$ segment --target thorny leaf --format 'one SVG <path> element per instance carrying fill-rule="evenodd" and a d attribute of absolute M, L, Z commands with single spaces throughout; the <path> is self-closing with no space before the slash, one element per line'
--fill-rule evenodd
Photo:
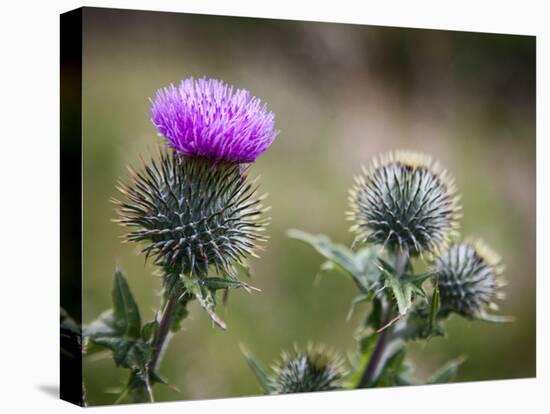
<path fill-rule="evenodd" d="M 184 277 L 183 282 L 186 290 L 195 297 L 200 305 L 207 313 L 213 322 L 222 329 L 226 329 L 226 325 L 218 316 L 214 311 L 216 304 L 215 292 L 200 283 L 199 279 L 195 278 Z"/>
<path fill-rule="evenodd" d="M 406 358 L 406 352 L 405 348 L 401 348 L 387 359 L 385 364 L 374 386 L 378 387 L 412 385 L 416 384 L 411 375 L 412 368 Z"/>
<path fill-rule="evenodd" d="M 270 394 L 272 392 L 272 388 L 268 373 L 248 350 L 245 346 L 241 344 L 240 347 L 241 351 L 245 358 L 249 366 L 253 372 L 257 379 L 263 392 L 266 394 Z"/>
<path fill-rule="evenodd" d="M 382 271 L 386 281 L 386 285 L 390 288 L 398 306 L 399 313 L 402 317 L 409 311 L 412 305 L 412 294 L 413 290 L 410 283 L 402 278 L 398 277 L 395 273 L 394 269 L 388 264 L 380 258 L 378 259 L 380 271 Z"/>
<path fill-rule="evenodd" d="M 139 310 L 125 278 L 121 271 L 117 270 L 115 274 L 114 286 L 112 294 L 113 298 L 114 312 L 115 317 L 114 322 L 119 326 L 116 328 L 126 336 L 137 338 L 140 336 L 141 322 Z"/>
<path fill-rule="evenodd" d="M 147 377 L 144 377 L 135 372 L 133 372 L 130 377 L 129 381 L 127 385 L 127 392 L 130 396 L 132 402 L 137 403 L 154 402 L 151 386 Z M 125 394 L 123 394 L 119 400 L 123 398 Z"/>
<path fill-rule="evenodd" d="M 115 274 L 113 290 L 113 308 L 104 312 L 84 330 L 84 335 L 94 343 L 112 350 L 115 364 L 131 370 L 131 375 L 127 387 L 127 391 L 132 397 L 132 401 L 139 402 L 152 401 L 147 364 L 150 358 L 152 350 L 151 346 L 142 336 L 141 320 L 138 307 L 122 272 L 118 271 Z M 148 323 L 144 328 L 144 337 L 151 335 L 147 331 L 153 328 Z M 124 398 L 126 393 L 121 396 L 119 400 Z"/>
<path fill-rule="evenodd" d="M 213 291 L 222 289 L 237 288 L 243 288 L 248 291 L 254 290 L 258 291 L 260 290 L 242 281 L 228 278 L 212 277 L 207 277 L 209 278 L 200 279 L 200 283 L 207 287 L 209 289 Z"/>
<path fill-rule="evenodd" d="M 427 384 L 437 384 L 448 383 L 454 380 L 458 372 L 459 367 L 463 364 L 466 359 L 463 355 L 459 357 L 454 359 L 447 362 L 441 367 L 428 379 Z"/>
<path fill-rule="evenodd" d="M 334 243 L 325 235 L 313 235 L 296 229 L 288 230 L 288 237 L 307 243 L 311 246 L 331 263 L 335 266 L 333 268 L 338 270 L 342 273 L 351 277 L 361 292 L 366 293 L 370 291 L 373 285 L 377 283 L 380 276 L 380 272 L 375 265 L 375 259 L 379 253 L 379 248 L 375 246 L 363 249 L 356 253 L 350 249 L 340 244 Z M 331 268 L 325 262 L 322 267 L 323 271 Z"/>

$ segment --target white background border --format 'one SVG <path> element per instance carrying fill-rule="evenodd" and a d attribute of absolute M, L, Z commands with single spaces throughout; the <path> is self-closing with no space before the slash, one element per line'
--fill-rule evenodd
<path fill-rule="evenodd" d="M 58 381 L 59 219 L 59 14 L 82 5 L 76 1 L 4 1 L 0 19 L 0 105 L 1 133 L 0 168 L 1 275 L 0 382 L 0 410 L 6 413 L 23 412 L 58 413 L 73 412 L 79 409 L 61 401 L 54 396 Z M 102 408 L 106 412 L 164 413 L 225 412 L 330 412 L 345 411 L 370 413 L 380 411 L 391 413 L 399 411 L 433 413 L 495 412 L 502 413 L 540 412 L 548 409 L 550 388 L 548 359 L 543 350 L 548 348 L 548 320 L 543 301 L 549 298 L 548 285 L 543 279 L 549 272 L 548 262 L 543 259 L 549 251 L 549 185 L 548 141 L 543 138 L 548 129 L 549 65 L 549 11 L 545 10 L 544 1 L 394 1 L 376 2 L 341 0 L 322 5 L 319 1 L 222 1 L 105 0 L 86 2 L 87 6 L 96 6 L 355 23 L 365 24 L 537 35 L 537 259 L 537 379 L 484 382 L 438 386 L 398 388 L 270 397 L 259 397 Z"/>

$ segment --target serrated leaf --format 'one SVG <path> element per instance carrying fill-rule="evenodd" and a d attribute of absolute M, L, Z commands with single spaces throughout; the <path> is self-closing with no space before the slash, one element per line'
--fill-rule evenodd
<path fill-rule="evenodd" d="M 416 275 L 407 275 L 406 277 L 409 282 L 414 283 L 418 285 L 422 284 L 424 281 L 435 276 L 437 274 L 433 272 L 429 272 L 425 273 Z"/>
<path fill-rule="evenodd" d="M 113 351 L 113 357 L 116 365 L 126 368 L 139 371 L 144 371 L 152 350 L 150 345 L 141 339 L 119 337 L 113 336 L 115 337 L 99 337 L 93 338 L 93 341 L 98 344 L 107 347 Z"/>
<path fill-rule="evenodd" d="M 381 274 L 379 268 L 377 264 L 377 260 L 382 252 L 382 248 L 379 246 L 372 246 L 370 247 L 361 249 L 355 254 L 355 258 L 361 268 L 361 272 L 360 272 L 369 283 L 374 283 L 378 282 Z"/>
<path fill-rule="evenodd" d="M 161 376 L 156 372 L 150 372 L 149 379 L 150 377 L 150 383 L 152 384 L 159 383 L 166 386 L 172 390 L 178 393 L 182 392 L 176 387 L 168 382 L 166 379 Z"/>
<path fill-rule="evenodd" d="M 387 346 L 385 354 L 382 358 L 382 366 L 377 377 L 372 386 L 377 387 L 381 387 L 405 385 L 415 384 L 409 374 L 410 368 L 406 361 L 406 350 L 397 341 L 393 341 L 393 346 Z"/>
<path fill-rule="evenodd" d="M 152 320 L 154 321 L 150 321 L 143 325 L 141 332 L 141 336 L 146 342 L 150 342 L 152 338 L 154 338 L 159 328 L 159 322 L 156 320 Z"/>
<path fill-rule="evenodd" d="M 155 371 L 151 371 L 153 372 L 150 372 L 150 382 L 155 383 L 160 383 L 164 385 L 168 385 L 168 382 L 156 372 Z"/>
<path fill-rule="evenodd" d="M 139 374 L 135 372 L 133 372 L 130 377 L 127 387 L 127 392 L 130 397 L 132 402 L 139 403 L 154 402 L 151 386 L 147 377 Z"/>
<path fill-rule="evenodd" d="M 117 270 L 115 274 L 113 290 L 112 294 L 113 298 L 113 305 L 115 321 L 116 325 L 121 329 L 125 336 L 136 338 L 140 338 L 141 322 L 139 310 L 125 278 L 121 271 Z"/>
<path fill-rule="evenodd" d="M 91 324 L 85 328 L 84 334 L 91 340 L 93 344 L 99 345 L 100 347 L 87 347 L 87 356 L 94 351 L 100 351 L 104 347 L 110 349 L 113 353 L 113 357 L 117 366 L 120 366 L 131 369 L 143 369 L 151 350 L 149 345 L 140 338 L 134 338 L 125 336 L 120 330 L 120 325 L 115 323 L 114 311 L 109 310 L 104 312 Z M 88 351 L 91 348 L 92 352 Z"/>
<path fill-rule="evenodd" d="M 448 383 L 454 380 L 458 372 L 459 367 L 462 365 L 466 358 L 462 356 L 455 359 L 451 360 L 446 363 L 440 368 L 428 379 L 427 384 L 437 384 Z"/>
<path fill-rule="evenodd" d="M 182 321 L 187 317 L 189 313 L 187 309 L 187 304 L 192 299 L 188 298 L 180 299 L 177 303 L 175 312 L 172 323 L 170 328 L 171 332 L 176 332 L 180 330 Z"/>
<path fill-rule="evenodd" d="M 113 310 L 109 309 L 100 314 L 92 323 L 84 328 L 84 335 L 92 338 L 93 339 L 97 337 L 106 337 L 119 336 L 121 333 L 119 328 L 115 322 L 115 316 Z"/>
<path fill-rule="evenodd" d="M 342 245 L 333 243 L 326 235 L 314 235 L 295 229 L 290 229 L 287 234 L 291 238 L 302 241 L 310 245 L 319 253 L 326 258 L 341 266 L 350 273 L 358 273 L 362 270 L 357 265 L 353 253 L 349 249 Z"/>
<path fill-rule="evenodd" d="M 213 277 L 207 277 L 209 278 L 200 279 L 201 283 L 209 289 L 213 291 L 222 289 L 239 288 L 243 288 L 248 291 L 253 290 L 259 291 L 259 289 L 255 288 L 248 284 L 239 280 L 231 279 L 227 278 Z"/>
<path fill-rule="evenodd" d="M 251 353 L 241 344 L 240 347 L 243 354 L 249 366 L 253 372 L 257 379 L 261 388 L 265 394 L 270 394 L 272 391 L 271 383 L 269 379 L 269 376 L 266 371 Z"/>
<path fill-rule="evenodd" d="M 112 294 L 113 300 L 113 309 L 105 311 L 94 321 L 84 329 L 84 335 L 88 337 L 94 343 L 111 349 L 114 353 L 117 364 L 125 366 L 125 356 L 136 340 L 141 338 L 141 322 L 138 308 L 122 272 L 116 270 L 115 274 Z"/>
<path fill-rule="evenodd" d="M 444 327 L 439 322 L 437 318 L 430 320 L 430 310 L 427 306 L 426 307 L 418 308 L 410 312 L 404 328 L 399 332 L 399 336 L 404 340 L 410 340 L 423 339 L 427 340 L 433 337 L 444 336 L 445 332 Z"/>
<path fill-rule="evenodd" d="M 380 264 L 380 268 L 382 271 L 386 281 L 387 286 L 391 289 L 393 295 L 397 303 L 400 316 L 406 315 L 412 305 L 412 285 L 406 282 L 404 284 L 401 279 L 396 276 L 393 268 L 381 259 L 378 259 Z"/>
<path fill-rule="evenodd" d="M 312 247 L 332 264 L 334 269 L 339 270 L 343 275 L 351 276 L 358 288 L 364 293 L 368 293 L 372 285 L 377 282 L 380 274 L 376 266 L 376 261 L 379 251 L 376 247 L 366 248 L 356 253 L 350 249 L 340 244 L 334 243 L 325 235 L 313 235 L 296 229 L 292 229 L 287 232 L 289 237 L 306 243 Z M 327 270 L 330 268 L 326 261 L 322 266 L 322 270 Z"/>
<path fill-rule="evenodd" d="M 226 325 L 218 316 L 214 311 L 216 304 L 216 300 L 214 294 L 210 289 L 206 288 L 202 289 L 199 280 L 192 278 L 185 277 L 183 281 L 186 290 L 196 298 L 199 304 L 207 313 L 212 321 L 218 326 L 223 329 L 226 329 Z"/>

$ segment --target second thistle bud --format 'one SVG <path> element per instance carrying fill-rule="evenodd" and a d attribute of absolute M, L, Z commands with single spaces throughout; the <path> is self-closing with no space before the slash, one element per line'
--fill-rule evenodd
<path fill-rule="evenodd" d="M 356 178 L 356 182 L 350 192 L 351 210 L 348 217 L 355 222 L 351 230 L 358 234 L 355 242 L 380 244 L 394 251 L 403 251 L 412 257 L 437 250 L 448 241 L 450 235 L 457 228 L 460 208 L 453 181 L 441 167 L 426 155 L 406 152 L 395 152 L 374 159 L 372 165 Z"/>
<path fill-rule="evenodd" d="M 454 245 L 442 253 L 434 262 L 434 271 L 438 276 L 438 283 L 441 299 L 441 309 L 443 313 L 455 312 L 463 316 L 472 318 L 483 315 L 487 308 L 497 309 L 494 300 L 504 297 L 499 288 L 505 284 L 501 277 L 504 268 L 498 255 L 491 250 L 487 245 L 480 240 L 476 240 Z"/>
<path fill-rule="evenodd" d="M 338 389 L 342 387 L 342 380 L 345 375 L 342 361 L 330 352 L 323 348 L 318 346 L 309 346 L 306 351 L 301 351 L 297 349 L 292 353 L 284 352 L 281 359 L 278 364 L 274 367 L 275 375 L 272 380 L 273 384 L 274 393 L 279 394 L 321 391 L 328 391 Z"/>

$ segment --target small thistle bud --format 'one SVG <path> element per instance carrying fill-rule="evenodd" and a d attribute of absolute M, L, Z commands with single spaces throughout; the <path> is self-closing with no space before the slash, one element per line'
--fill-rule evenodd
<path fill-rule="evenodd" d="M 441 302 L 441 313 L 446 314 L 454 312 L 469 318 L 479 317 L 485 314 L 486 308 L 499 309 L 493 300 L 505 297 L 498 289 L 506 284 L 501 278 L 504 267 L 501 263 L 501 258 L 494 252 L 481 240 L 475 240 L 453 245 L 434 260 L 433 268 L 438 277 L 437 282 L 439 287 Z"/>
<path fill-rule="evenodd" d="M 119 224 L 135 228 L 125 235 L 127 241 L 147 243 L 141 252 L 155 257 L 155 263 L 170 271 L 189 275 L 206 276 L 210 266 L 225 275 L 234 275 L 233 264 L 240 263 L 259 248 L 258 243 L 266 239 L 260 235 L 269 220 L 261 218 L 265 210 L 261 203 L 262 197 L 257 197 L 255 184 L 247 179 L 246 169 L 238 164 L 213 164 L 210 160 L 186 157 L 175 152 L 161 153 L 160 160 L 152 160 L 138 172 L 131 169 L 132 183 L 128 185 L 121 183 L 118 188 L 125 197 L 124 201 L 114 201 L 118 206 Z"/>
<path fill-rule="evenodd" d="M 305 352 L 297 349 L 292 353 L 283 352 L 281 359 L 273 368 L 276 375 L 272 378 L 272 385 L 273 393 L 278 394 L 323 391 L 328 391 L 342 388 L 342 380 L 345 375 L 342 361 L 333 354 L 322 347 L 309 345 Z"/>
<path fill-rule="evenodd" d="M 448 242 L 450 235 L 457 229 L 460 209 L 453 180 L 438 163 L 433 163 L 430 157 L 422 154 L 406 152 L 395 152 L 374 159 L 370 168 L 363 168 L 363 173 L 355 178 L 355 184 L 350 191 L 349 199 L 352 211 L 348 213 L 349 219 L 356 223 L 350 229 L 358 234 L 354 243 L 371 243 L 380 244 L 394 251 L 401 251 L 413 256 L 436 251 Z"/>

